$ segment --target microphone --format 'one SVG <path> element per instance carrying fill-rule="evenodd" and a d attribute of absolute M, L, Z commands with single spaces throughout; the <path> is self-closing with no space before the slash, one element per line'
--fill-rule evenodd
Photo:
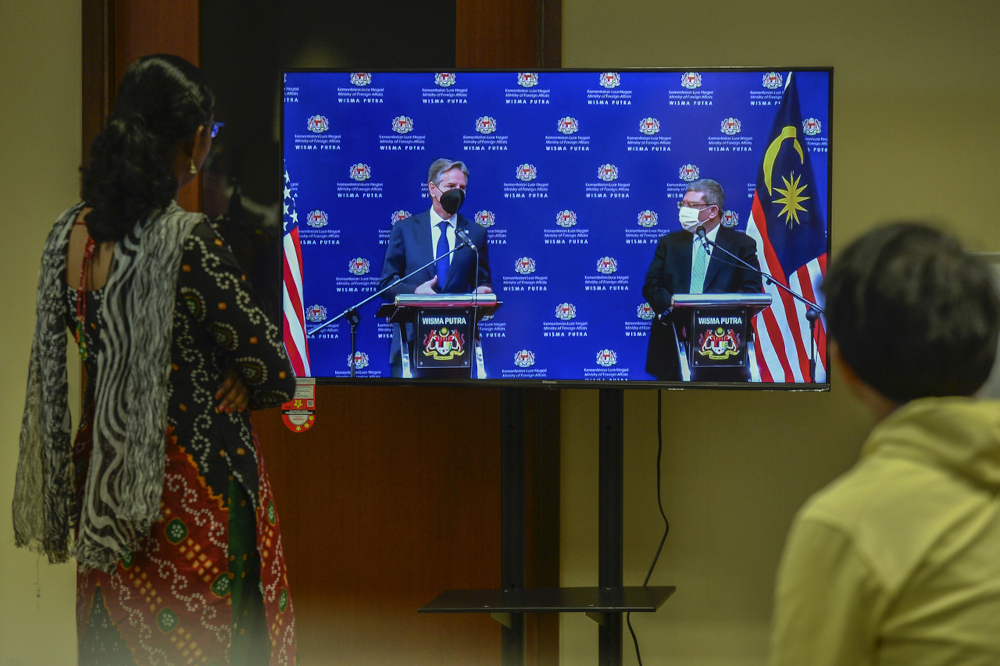
<path fill-rule="evenodd" d="M 462 241 L 466 245 L 470 247 L 474 252 L 478 253 L 478 249 L 469 236 L 465 230 L 457 227 L 455 228 L 456 237 Z"/>
<path fill-rule="evenodd" d="M 707 242 L 707 234 L 703 225 L 696 228 L 696 233 L 702 242 Z"/>

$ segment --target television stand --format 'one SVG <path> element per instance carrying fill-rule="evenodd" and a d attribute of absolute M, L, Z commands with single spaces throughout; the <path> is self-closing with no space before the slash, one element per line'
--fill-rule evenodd
<path fill-rule="evenodd" d="M 655 612 L 676 591 L 674 586 L 623 587 L 623 457 L 624 395 L 622 389 L 600 389 L 599 402 L 599 585 L 595 587 L 555 588 L 525 588 L 525 389 L 510 388 L 501 390 L 502 426 L 502 526 L 501 589 L 446 591 L 418 610 L 422 613 L 488 613 L 503 625 L 503 666 L 519 666 L 525 663 L 524 613 L 584 612 L 599 625 L 599 665 L 618 666 L 622 663 L 622 614 L 628 612 Z"/>

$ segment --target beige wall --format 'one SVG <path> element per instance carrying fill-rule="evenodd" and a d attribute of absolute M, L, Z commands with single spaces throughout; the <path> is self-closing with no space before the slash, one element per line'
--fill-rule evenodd
<path fill-rule="evenodd" d="M 14 548 L 10 513 L 18 441 L 34 315 L 35 286 L 42 243 L 57 214 L 76 201 L 81 138 L 81 9 L 78 0 L 40 0 L 36 2 L 0 1 L 0 202 L 0 229 L 3 235 L 0 253 L 4 289 L 0 290 L 0 439 L 0 666 L 62 666 L 76 663 L 75 618 L 75 566 L 68 565 L 51 566 L 32 552 Z"/>
<path fill-rule="evenodd" d="M 692 4 L 655 0 L 564 0 L 563 64 L 567 67 L 692 67 L 719 65 L 834 67 L 832 254 L 854 236 L 891 218 L 943 218 L 974 249 L 1000 252 L 997 212 L 1000 208 L 1000 135 L 990 127 L 1000 105 L 1000 39 L 1000 5 L 990 0 L 944 3 L 929 0 L 812 2 L 720 0 Z M 663 498 L 672 529 L 650 585 L 677 585 L 678 591 L 656 615 L 632 615 L 646 666 L 754 666 L 765 663 L 774 574 L 790 519 L 806 497 L 853 463 L 870 421 L 839 384 L 835 373 L 831 393 L 664 392 Z M 596 391 L 563 391 L 563 585 L 595 585 L 597 578 L 597 489 Z M 656 394 L 650 391 L 626 392 L 625 585 L 641 585 L 663 531 L 655 498 Z M 596 664 L 596 625 L 585 617 L 565 615 L 562 621 L 562 664 Z M 625 665 L 637 663 L 626 631 Z"/>

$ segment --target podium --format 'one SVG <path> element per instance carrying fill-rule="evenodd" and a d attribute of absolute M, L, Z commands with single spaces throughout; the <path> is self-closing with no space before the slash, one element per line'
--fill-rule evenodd
<path fill-rule="evenodd" d="M 682 378 L 686 380 L 718 380 L 749 379 L 752 361 L 752 329 L 749 323 L 755 315 L 771 304 L 772 298 L 768 293 L 737 294 L 676 294 L 671 298 L 676 322 L 683 322 L 687 328 L 687 343 L 681 343 L 682 337 L 677 335 Z"/>
<path fill-rule="evenodd" d="M 502 304 L 493 293 L 483 294 L 400 294 L 393 302 L 382 305 L 375 315 L 385 318 L 387 322 L 396 324 L 406 333 L 401 342 L 406 342 L 405 349 L 401 349 L 404 377 L 453 378 L 485 377 L 481 346 L 476 333 L 476 324 L 484 317 L 491 314 Z"/>

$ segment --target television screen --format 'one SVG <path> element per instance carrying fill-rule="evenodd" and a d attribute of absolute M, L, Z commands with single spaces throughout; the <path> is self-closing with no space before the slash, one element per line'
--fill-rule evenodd
<path fill-rule="evenodd" d="M 334 382 L 472 382 L 493 385 L 591 386 L 622 382 L 640 386 L 828 387 L 826 346 L 819 285 L 826 266 L 830 219 L 832 69 L 729 69 L 589 71 L 288 71 L 283 73 L 284 338 L 297 373 Z"/>

